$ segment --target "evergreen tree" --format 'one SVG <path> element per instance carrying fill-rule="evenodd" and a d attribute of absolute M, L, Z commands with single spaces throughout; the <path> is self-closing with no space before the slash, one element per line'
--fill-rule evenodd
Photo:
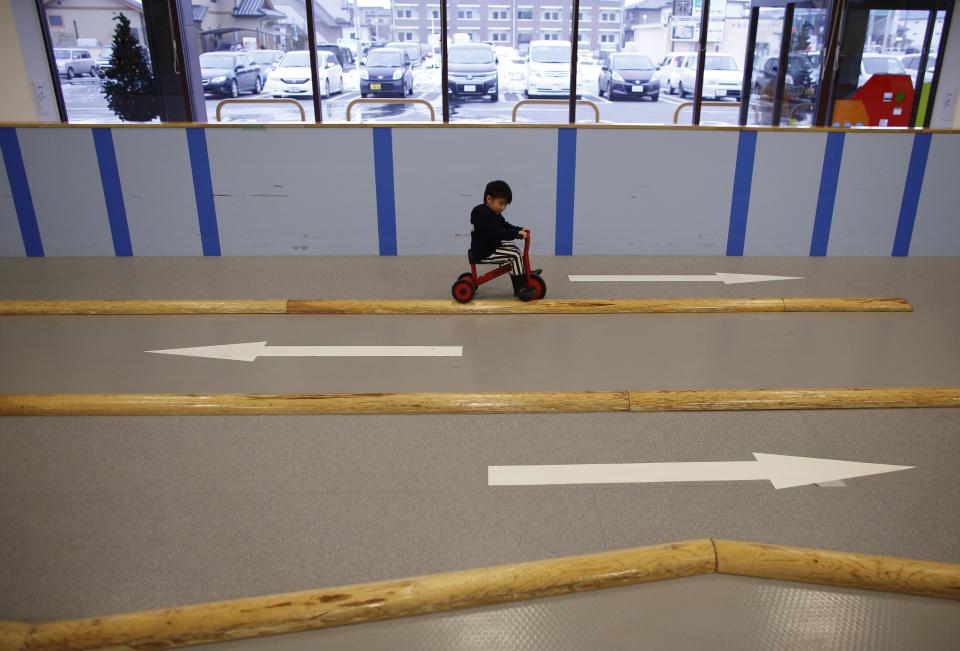
<path fill-rule="evenodd" d="M 118 21 L 113 38 L 113 47 L 110 59 L 110 67 L 105 73 L 103 88 L 110 109 L 124 121 L 144 122 L 150 121 L 159 115 L 159 104 L 154 76 L 147 62 L 145 54 L 130 26 L 130 21 L 125 15 L 120 14 L 113 19 Z"/>

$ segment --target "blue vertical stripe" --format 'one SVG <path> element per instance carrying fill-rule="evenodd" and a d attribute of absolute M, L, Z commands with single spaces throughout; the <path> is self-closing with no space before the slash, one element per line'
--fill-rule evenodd
<path fill-rule="evenodd" d="M 914 138 L 911 156 L 909 163 L 892 255 L 897 257 L 908 256 L 927 162 L 932 138 L 932 133 L 917 133 Z"/>
<path fill-rule="evenodd" d="M 215 207 L 207 146 L 204 128 L 187 128 L 186 131 L 200 230 L 203 254 L 207 256 L 221 256 L 221 251 L 216 211 Z"/>
<path fill-rule="evenodd" d="M 33 204 L 21 151 L 15 129 L 10 127 L 0 128 L 0 146 L 18 220 L 25 252 L 28 257 L 44 257 L 44 252 L 40 232 Z"/>
<path fill-rule="evenodd" d="M 93 128 L 92 132 L 97 156 L 104 196 L 113 243 L 116 256 L 132 256 L 133 254 L 114 145 L 111 129 L 107 128 Z"/>
<path fill-rule="evenodd" d="M 381 256 L 397 256 L 396 213 L 392 137 L 392 128 L 373 128 L 374 159 L 379 246 L 379 252 Z"/>
<path fill-rule="evenodd" d="M 844 132 L 832 132 L 827 134 L 826 144 L 813 232 L 811 241 L 810 256 L 826 256 L 827 252 L 838 183 L 844 143 Z"/>
<path fill-rule="evenodd" d="M 743 256 L 744 250 L 756 147 L 757 135 L 756 131 L 740 131 L 739 138 L 727 241 L 726 256 Z"/>
<path fill-rule="evenodd" d="M 559 128 L 558 133 L 558 145 L 556 195 L 555 255 L 572 255 L 573 249 L 574 209 L 576 170 L 577 129 L 571 128 Z"/>

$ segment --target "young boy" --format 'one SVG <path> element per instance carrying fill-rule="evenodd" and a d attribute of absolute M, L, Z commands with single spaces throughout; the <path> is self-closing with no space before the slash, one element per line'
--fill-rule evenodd
<path fill-rule="evenodd" d="M 533 288 L 526 286 L 523 264 L 523 255 L 516 245 L 507 241 L 518 239 L 524 239 L 530 234 L 527 229 L 509 224 L 501 214 L 512 201 L 512 192 L 508 184 L 500 179 L 487 183 L 484 193 L 484 203 L 477 206 L 472 210 L 470 219 L 473 229 L 471 236 L 471 245 L 468 255 L 470 263 L 511 263 L 511 276 L 515 296 L 524 301 L 531 301 L 535 296 L 536 292 Z"/>

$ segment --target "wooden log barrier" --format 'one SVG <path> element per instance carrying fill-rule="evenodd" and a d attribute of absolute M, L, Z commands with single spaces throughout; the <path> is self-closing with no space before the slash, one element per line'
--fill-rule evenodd
<path fill-rule="evenodd" d="M 718 539 L 702 539 L 646 547 L 379 582 L 256 597 L 32 625 L 0 621 L 0 651 L 65 651 L 166 649 L 449 611 L 714 573 L 826 585 L 843 588 L 866 589 L 960 600 L 960 565 L 882 556 Z"/>
<path fill-rule="evenodd" d="M 923 408 L 960 407 L 960 387 L 890 387 L 886 388 L 821 388 L 799 389 L 753 389 L 629 391 L 630 411 L 709 411 L 764 410 L 880 408 Z"/>
<path fill-rule="evenodd" d="M 578 392 L 400 393 L 322 394 L 213 394 L 209 395 L 173 394 L 0 394 L 0 416 L 113 416 L 124 415 L 147 416 L 192 415 L 321 415 L 485 413 L 564 413 L 629 411 L 628 392 Z"/>
<path fill-rule="evenodd" d="M 828 585 L 838 587 L 867 589 L 960 600 L 960 565 L 873 555 L 715 539 L 717 554 L 717 573 Z"/>
<path fill-rule="evenodd" d="M 77 651 L 93 649 L 163 649 L 367 622 L 568 594 L 711 573 L 715 571 L 715 553 L 710 540 L 696 540 L 620 551 L 531 562 L 335 588 L 265 596 L 93 618 L 53 622 L 35 626 L 26 646 L 31 651 Z"/>
<path fill-rule="evenodd" d="M 192 300 L 18 300 L 0 301 L 0 315 L 15 316 L 58 315 L 149 315 L 216 314 L 415 315 L 538 314 L 620 314 L 643 313 L 771 313 L 794 312 L 910 312 L 913 308 L 905 298 L 793 298 L 771 297 L 765 298 L 558 299 L 547 299 L 525 303 L 514 300 L 477 300 L 463 305 L 450 299 L 438 300 L 293 300 L 286 299 Z"/>
<path fill-rule="evenodd" d="M 426 393 L 289 394 L 0 394 L 0 416 L 169 416 L 192 415 L 314 415 L 559 413 L 769 410 L 805 409 L 960 408 L 960 387 L 895 387 L 889 388 L 759 389 L 622 391 Z"/>
<path fill-rule="evenodd" d="M 197 314 L 285 314 L 287 310 L 287 300 L 219 300 L 200 299 L 196 300 L 44 300 L 0 301 L 0 315 L 13 316 L 56 315 L 174 315 Z"/>

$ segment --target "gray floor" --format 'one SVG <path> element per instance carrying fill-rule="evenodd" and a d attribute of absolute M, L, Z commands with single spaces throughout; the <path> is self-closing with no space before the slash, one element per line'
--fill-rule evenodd
<path fill-rule="evenodd" d="M 960 410 L 862 411 L 517 416 L 157 418 L 0 418 L 0 619 L 40 621 L 337 585 L 711 536 L 960 562 Z M 77 391 L 265 392 L 635 388 L 953 385 L 960 383 L 960 261 L 943 259 L 812 259 L 544 258 L 543 263 L 553 296 L 905 296 L 916 305 L 912 314 L 824 314 L 427 317 L 208 316 L 198 317 L 5 317 L 0 320 L 0 392 Z M 462 262 L 451 258 L 192 259 L 0 260 L 0 298 L 444 297 Z M 753 451 L 915 466 L 913 470 L 847 481 L 847 487 L 805 487 L 777 490 L 763 481 L 562 487 L 487 487 L 487 465 L 675 461 L 747 461 Z M 363 344 L 464 345 L 463 359 L 395 360 L 266 359 L 247 363 L 147 355 L 145 349 L 264 340 L 276 345 Z M 571 285 L 565 273 L 706 273 L 716 271 L 805 276 L 805 280 L 753 285 Z"/>
<path fill-rule="evenodd" d="M 623 650 L 647 649 L 670 650 L 702 650 L 755 649 L 767 651 L 807 650 L 864 651 L 954 651 L 960 632 L 960 605 L 949 601 L 745 578 L 714 575 L 412 618 L 196 647 L 208 651 L 294 651 L 335 649 L 339 651 L 382 649 L 401 651 L 581 651 L 586 649 Z"/>
<path fill-rule="evenodd" d="M 9 361 L 0 372 L 0 392 L 287 392 L 559 390 L 763 387 L 956 385 L 960 362 L 960 259 L 636 258 L 543 258 L 550 296 L 579 297 L 688 296 L 903 296 L 914 302 L 914 313 L 658 315 L 446 316 L 299 316 L 7 317 L 0 323 L 0 358 Z M 418 258 L 297 258 L 0 260 L 0 274 L 11 280 L 0 288 L 0 298 L 444 297 L 459 268 L 456 258 Z M 263 359 L 250 363 L 149 355 L 142 351 L 267 340 L 272 345 L 463 345 L 464 358 L 402 359 Z M 712 271 L 802 276 L 803 280 L 727 286 L 719 283 L 569 283 L 567 273 L 706 273 Z M 504 295 L 509 284 L 504 280 L 489 286 L 491 295 Z"/>

